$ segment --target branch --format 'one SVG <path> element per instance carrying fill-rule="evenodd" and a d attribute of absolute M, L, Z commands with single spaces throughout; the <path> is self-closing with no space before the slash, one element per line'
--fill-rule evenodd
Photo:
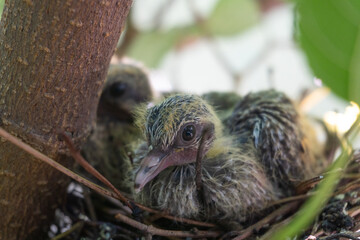
<path fill-rule="evenodd" d="M 146 225 L 132 219 L 121 214 L 117 214 L 115 217 L 116 219 L 142 231 L 142 232 L 147 233 L 147 237 L 150 233 L 150 235 L 154 235 L 172 237 L 187 237 L 198 238 L 211 237 L 216 238 L 222 233 L 218 231 L 203 231 L 199 230 L 193 231 L 184 231 L 166 230 L 157 228 L 150 225 Z"/>
<path fill-rule="evenodd" d="M 297 207 L 299 203 L 297 202 L 293 202 L 279 208 L 261 220 L 249 227 L 244 230 L 239 232 L 240 236 L 239 234 L 234 240 L 242 240 L 246 238 L 247 238 L 253 234 L 255 230 L 258 230 L 267 224 L 271 223 L 273 221 L 280 216 L 284 216 L 284 215 L 289 213 L 289 212 Z"/>
<path fill-rule="evenodd" d="M 120 200 L 117 194 L 101 187 L 84 178 L 80 176 L 48 157 L 12 135 L 5 131 L 4 129 L 0 128 L 0 136 L 22 149 L 36 158 L 48 164 L 56 169 L 61 172 L 86 186 L 95 191 L 101 194 Z M 216 225 L 211 223 L 202 222 L 190 219 L 182 218 L 169 215 L 163 212 L 152 209 L 135 202 L 133 202 L 136 206 L 143 210 L 151 213 L 158 214 L 165 218 L 179 222 L 205 227 L 216 227 Z M 131 201 L 125 197 L 124 197 L 127 201 Z"/>
<path fill-rule="evenodd" d="M 101 187 L 82 177 L 50 158 L 33 148 L 7 132 L 4 129 L 0 128 L 0 136 L 22 149 L 36 158 L 48 164 L 59 171 L 90 188 L 102 194 L 115 198 L 117 198 L 115 194 Z"/>
<path fill-rule="evenodd" d="M 83 158 L 79 150 L 76 149 L 73 143 L 69 137 L 64 133 L 61 133 L 61 136 L 66 143 L 69 149 L 72 156 L 87 172 L 91 174 L 106 185 L 107 186 L 114 192 L 116 193 L 119 199 L 120 200 L 126 204 L 133 212 L 134 210 L 133 205 L 129 199 L 123 196 L 118 189 L 114 186 L 101 174 Z"/>
<path fill-rule="evenodd" d="M 202 179 L 202 171 L 201 173 L 202 167 L 202 160 L 204 156 L 204 152 L 205 142 L 204 140 L 208 138 L 210 131 L 210 130 L 208 127 L 203 130 L 202 135 L 200 140 L 199 145 L 197 152 L 196 165 L 196 178 L 195 176 L 196 187 L 199 199 L 204 203 L 204 197 Z"/>

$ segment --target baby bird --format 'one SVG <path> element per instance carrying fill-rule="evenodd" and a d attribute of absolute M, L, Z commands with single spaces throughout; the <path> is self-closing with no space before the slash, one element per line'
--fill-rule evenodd
<path fill-rule="evenodd" d="M 110 65 L 106 81 L 99 102 L 97 112 L 97 122 L 127 122 L 129 123 L 133 122 L 133 116 L 132 114 L 135 107 L 139 104 L 147 102 L 152 99 L 152 92 L 147 74 L 140 68 L 132 64 L 125 64 L 122 63 L 114 65 Z"/>
<path fill-rule="evenodd" d="M 131 160 L 129 157 L 136 142 L 141 134 L 138 128 L 133 125 L 133 111 L 136 106 L 152 99 L 152 93 L 148 78 L 144 71 L 135 65 L 126 64 L 111 65 L 109 69 L 107 78 L 98 105 L 96 126 L 88 140 L 82 149 L 82 153 L 87 160 L 120 190 L 131 194 L 133 190 L 133 170 Z"/>
<path fill-rule="evenodd" d="M 225 130 L 210 105 L 200 97 L 193 95 L 176 95 L 168 98 L 159 104 L 138 114 L 138 125 L 142 127 L 147 140 L 148 148 L 140 158 L 142 159 L 135 178 L 135 190 L 140 193 L 135 196 L 143 203 L 154 208 L 166 211 L 176 216 L 212 221 L 230 225 L 235 222 L 240 223 L 254 216 L 266 207 L 269 202 L 292 193 L 284 187 L 290 185 L 289 181 L 302 179 L 308 175 L 307 156 L 298 116 L 292 103 L 281 93 L 274 91 L 266 91 L 255 94 L 250 94 L 244 97 L 238 104 L 233 113 L 226 121 Z M 203 156 L 201 172 L 202 191 L 197 191 L 195 163 L 198 155 Z"/>

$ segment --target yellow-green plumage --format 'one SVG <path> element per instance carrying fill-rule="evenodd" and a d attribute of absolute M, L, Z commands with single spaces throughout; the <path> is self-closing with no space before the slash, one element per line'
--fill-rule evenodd
<path fill-rule="evenodd" d="M 143 148 L 139 157 L 141 161 L 135 180 L 136 191 L 140 191 L 136 198 L 145 204 L 169 212 L 174 215 L 218 222 L 225 224 L 244 221 L 256 215 L 267 206 L 269 202 L 291 194 L 293 185 L 290 181 L 303 179 L 311 174 L 309 166 L 313 164 L 312 155 L 304 145 L 306 141 L 299 122 L 299 117 L 292 103 L 281 93 L 274 91 L 266 91 L 256 94 L 250 94 L 239 101 L 232 115 L 228 118 L 224 130 L 220 121 L 209 104 L 200 97 L 193 95 L 176 95 L 168 98 L 161 103 L 149 109 L 143 111 L 139 117 L 138 123 L 143 126 L 148 148 Z M 195 164 L 200 142 L 203 135 L 204 141 L 202 168 L 202 197 L 196 189 L 196 178 Z M 210 135 L 204 135 L 207 131 Z"/>

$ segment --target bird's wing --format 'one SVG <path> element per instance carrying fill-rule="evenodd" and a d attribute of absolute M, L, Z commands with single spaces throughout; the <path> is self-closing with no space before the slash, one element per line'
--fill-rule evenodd
<path fill-rule="evenodd" d="M 304 150 L 303 142 L 304 138 L 299 121 L 299 116 L 292 102 L 282 93 L 272 90 L 255 93 L 251 93 L 244 97 L 237 105 L 233 113 L 226 121 L 227 126 L 231 134 L 235 136 L 239 144 L 243 144 L 247 142 L 252 141 L 259 154 L 259 158 L 271 180 L 282 190 L 288 191 L 289 187 L 293 185 L 293 181 L 297 181 L 303 179 L 306 174 L 306 159 L 304 159 Z"/>

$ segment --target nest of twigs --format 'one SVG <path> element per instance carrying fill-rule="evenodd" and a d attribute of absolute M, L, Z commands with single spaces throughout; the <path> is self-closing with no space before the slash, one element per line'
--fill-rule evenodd
<path fill-rule="evenodd" d="M 116 239 L 159 238 L 174 238 L 179 237 L 229 239 L 250 239 L 261 238 L 268 239 L 278 228 L 291 222 L 298 210 L 308 198 L 316 194 L 316 188 L 305 188 L 307 192 L 275 202 L 269 208 L 268 214 L 262 218 L 246 226 L 242 230 L 228 232 L 222 227 L 214 224 L 173 218 L 165 213 L 153 212 L 149 209 L 137 209 L 135 214 L 130 213 L 121 202 L 113 198 L 92 192 L 73 181 L 68 190 L 68 202 L 62 209 L 57 210 L 56 222 L 51 228 L 50 235 L 55 239 Z M 348 167 L 331 198 L 311 226 L 299 233 L 300 239 L 356 239 L 360 236 L 357 232 L 360 228 L 360 180 L 359 166 L 360 154 L 356 153 L 352 156 L 353 160 Z M 303 186 L 313 186 L 323 178 L 319 177 L 302 183 Z M 59 231 L 68 229 L 60 235 Z"/>
<path fill-rule="evenodd" d="M 331 144 L 330 152 L 342 145 L 342 153 L 324 175 L 300 183 L 297 188 L 297 195 L 271 203 L 266 210 L 263 217 L 243 224 L 243 228 L 236 231 L 226 231 L 224 227 L 216 224 L 175 217 L 163 212 L 148 208 L 133 201 L 114 187 L 100 174 L 85 161 L 74 147 L 70 139 L 64 135 L 64 139 L 69 147 L 71 154 L 78 163 L 110 189 L 108 190 L 93 183 L 72 172 L 4 131 L 0 128 L 0 135 L 21 148 L 76 180 L 69 185 L 66 205 L 56 211 L 56 219 L 49 229 L 48 236 L 52 239 L 136 239 L 143 238 L 150 239 L 165 238 L 240 239 L 280 239 L 296 236 L 300 239 L 358 239 L 360 226 L 360 170 L 359 166 L 360 156 L 360 151 L 352 150 L 351 145 L 347 145 L 350 135 L 357 135 L 360 121 L 359 117 L 351 129 L 342 139 L 338 139 L 340 144 Z"/>
<path fill-rule="evenodd" d="M 298 228 L 296 235 L 302 239 L 357 239 L 360 235 L 357 231 L 360 229 L 360 174 L 359 170 L 360 152 L 350 150 L 343 146 L 343 152 L 348 151 L 348 155 L 344 154 L 346 170 L 331 168 L 323 175 L 300 183 L 297 188 L 297 195 L 274 202 L 266 210 L 262 218 L 253 220 L 243 224 L 243 228 L 236 231 L 226 231 L 223 226 L 211 223 L 179 218 L 146 207 L 132 201 L 123 194 L 118 192 L 111 184 L 97 175 L 96 171 L 89 166 L 72 146 L 71 141 L 67 139 L 72 154 L 79 163 L 114 191 L 95 192 L 75 182 L 71 183 L 68 190 L 68 202 L 62 209 L 57 211 L 56 223 L 52 225 L 49 235 L 55 239 L 133 239 L 144 238 L 148 239 L 155 238 L 180 238 L 253 239 L 259 238 L 266 239 L 279 238 L 275 236 L 283 226 L 292 224 L 301 212 L 307 214 L 306 211 L 311 211 L 311 207 L 305 206 L 308 199 L 316 197 L 323 201 L 316 218 L 311 220 L 306 228 Z M 335 190 L 328 189 L 328 196 L 321 195 L 320 182 L 329 177 L 334 173 L 338 175 L 334 182 Z M 336 139 L 338 144 L 330 144 L 329 152 L 334 152 L 339 146 L 341 139 Z M 341 160 L 341 154 L 333 165 Z"/>

